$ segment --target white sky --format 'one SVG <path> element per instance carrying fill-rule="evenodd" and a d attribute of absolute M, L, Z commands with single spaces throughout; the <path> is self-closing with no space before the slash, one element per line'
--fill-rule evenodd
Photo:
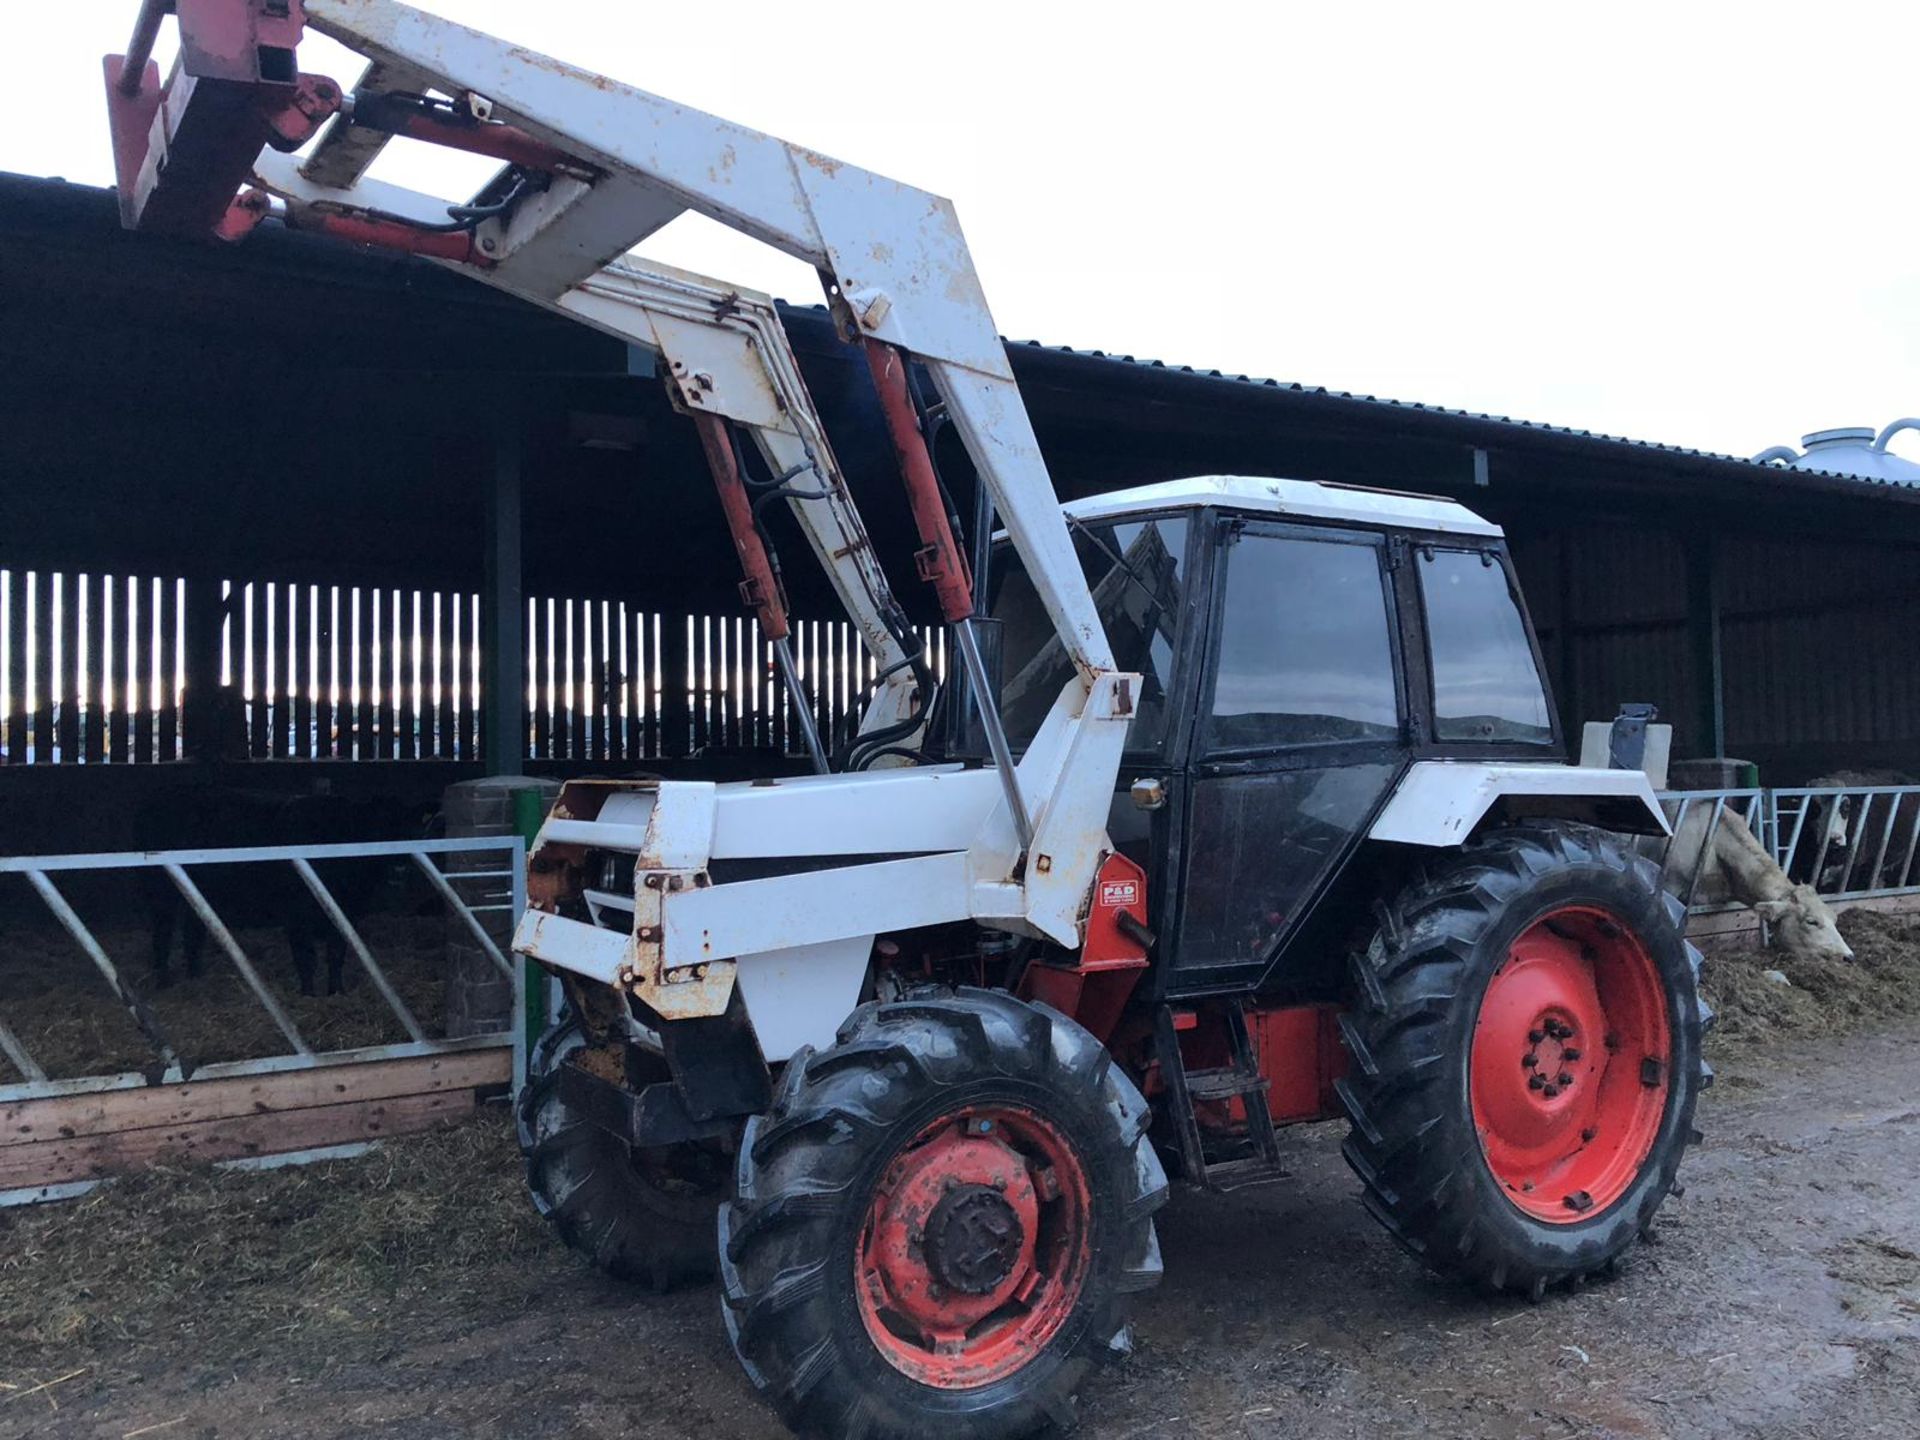
<path fill-rule="evenodd" d="M 1744 453 L 1820 428 L 1920 414 L 1920 250 L 1914 162 L 1920 7 L 1910 4 L 1250 4 L 880 3 L 874 0 L 681 6 L 654 0 L 429 0 L 423 7 L 955 198 L 1003 333 Z M 6 5 L 14 77 L 0 92 L 0 169 L 110 183 L 98 56 L 124 47 L 134 0 L 27 6 Z M 703 222 L 682 220 L 644 253 L 804 301 L 818 298 L 809 271 Z M 477 176 L 422 147 L 395 146 L 376 174 L 465 200 Z M 318 37 L 302 48 L 302 67 L 351 81 L 358 67 Z"/>

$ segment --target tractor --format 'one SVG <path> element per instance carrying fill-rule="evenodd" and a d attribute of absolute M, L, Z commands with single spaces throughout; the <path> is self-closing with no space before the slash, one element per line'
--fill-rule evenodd
<path fill-rule="evenodd" d="M 1131 1349 L 1129 1303 L 1162 1274 L 1154 1217 L 1173 1190 L 1282 1182 L 1276 1127 L 1342 1115 L 1367 1207 L 1401 1246 L 1445 1275 L 1534 1298 L 1617 1264 L 1672 1190 L 1703 1085 L 1704 1007 L 1681 909 L 1632 840 L 1667 828 L 1640 770 L 1572 766 L 1501 531 L 1453 501 L 1309 480 L 1189 477 L 1060 504 L 950 202 L 389 0 L 180 0 L 181 54 L 164 84 L 149 56 L 168 0 L 145 0 L 127 53 L 105 64 L 123 219 L 133 229 L 237 239 L 269 220 L 430 259 L 655 353 L 670 398 L 698 435 L 744 582 L 814 771 L 730 783 L 633 777 L 568 782 L 537 837 L 515 946 L 565 998 L 558 1021 L 530 1051 L 517 1117 L 531 1195 L 560 1238 L 608 1271 L 659 1288 L 717 1277 L 725 1326 L 747 1376 L 798 1432 L 837 1437 L 1017 1437 L 1066 1420 L 1089 1367 Z M 940 668 L 881 564 L 770 298 L 631 253 L 685 211 L 713 218 L 813 264 L 843 340 L 864 359 L 921 545 L 912 558 L 951 640 Z M 868 651 L 875 685 L 849 734 L 812 726 L 765 507 L 786 507 Z M 366 173 L 395 134 L 495 158 L 499 173 L 464 202 L 397 188 Z M 296 46 L 310 28 L 368 57 L 355 86 L 300 72 Z M 928 439 L 952 426 L 981 495 L 964 525 Z"/>

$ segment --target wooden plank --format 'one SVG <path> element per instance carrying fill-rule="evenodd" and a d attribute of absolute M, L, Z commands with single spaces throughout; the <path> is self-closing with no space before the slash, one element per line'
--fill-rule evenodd
<path fill-rule="evenodd" d="M 86 662 L 75 669 L 75 683 L 86 686 L 86 711 L 81 718 L 81 738 L 76 757 L 89 762 L 108 759 L 108 713 L 106 709 L 106 693 L 100 684 L 104 670 L 100 650 L 106 641 L 106 621 L 102 612 L 106 598 L 106 578 L 96 573 L 73 577 L 73 590 L 86 608 L 86 623 L 81 628 L 81 638 L 86 648 Z"/>
<path fill-rule="evenodd" d="M 567 719 L 567 758 L 577 760 L 586 758 L 587 716 L 590 704 L 586 664 L 591 638 L 590 601 L 568 602 L 567 621 L 568 633 L 565 654 L 573 696 Z"/>
<path fill-rule="evenodd" d="M 235 641 L 236 659 L 243 660 L 252 698 L 248 705 L 248 754 L 262 759 L 268 754 L 268 725 L 265 664 L 266 638 L 264 584 L 249 584 L 241 587 L 242 604 L 237 614 Z"/>
<path fill-rule="evenodd" d="M 53 602 L 53 573 L 44 569 L 37 573 L 35 588 L 36 613 L 34 621 L 37 651 L 36 711 L 33 718 L 34 756 L 37 763 L 50 763 L 53 755 L 54 726 L 51 699 L 55 674 L 53 664 L 54 607 Z"/>
<path fill-rule="evenodd" d="M 534 756 L 543 759 L 553 758 L 552 721 L 552 688 L 550 684 L 550 668 L 553 656 L 552 601 L 536 599 L 531 606 L 529 631 L 531 638 L 532 670 L 535 688 L 532 719 Z"/>
<path fill-rule="evenodd" d="M 511 1049 L 504 1047 L 278 1072 L 267 1074 L 16 1101 L 0 1105 L 0 1148 L 156 1127 L 175 1127 L 214 1120 L 508 1084 L 511 1073 Z"/>
<path fill-rule="evenodd" d="M 629 754 L 634 759 L 651 758 L 659 753 L 661 729 L 660 697 L 654 682 L 654 669 L 659 657 L 661 627 L 658 615 L 643 609 L 635 609 L 634 735 Z"/>
<path fill-rule="evenodd" d="M 103 679 L 113 688 L 115 703 L 108 717 L 110 760 L 116 763 L 125 763 L 130 757 L 130 744 L 133 722 L 134 696 L 127 682 L 131 635 L 129 589 L 117 576 L 102 576 L 103 616 L 110 622 L 112 633 L 110 656 L 103 650 Z"/>
<path fill-rule="evenodd" d="M 453 593 L 453 696 L 453 749 L 447 757 L 463 760 L 474 754 L 474 688 L 472 684 L 472 659 L 480 654 L 480 615 L 464 593 Z"/>
<path fill-rule="evenodd" d="M 287 585 L 274 582 L 263 582 L 255 587 L 260 598 L 255 644 L 261 678 L 258 691 L 264 718 L 263 753 L 270 758 L 287 759 L 288 730 L 285 686 Z"/>
<path fill-rule="evenodd" d="M 154 680 L 157 591 L 155 582 L 149 578 L 129 579 L 127 587 L 128 602 L 128 645 L 126 670 L 129 680 L 129 703 L 132 727 L 131 758 L 135 763 L 146 764 L 154 760 L 155 713 L 153 707 L 155 696 Z"/>
<path fill-rule="evenodd" d="M 62 578 L 60 593 L 60 613 L 57 626 L 60 652 L 58 682 L 60 701 L 55 737 L 61 762 L 70 763 L 78 758 L 79 733 L 77 696 L 78 676 L 78 630 L 77 575 L 68 572 Z"/>
<path fill-rule="evenodd" d="M 378 638 L 378 592 L 374 586 L 356 586 L 358 608 L 356 625 L 358 636 L 357 646 L 356 675 L 360 698 L 355 719 L 354 760 L 370 760 L 378 758 L 381 741 L 378 696 L 381 688 L 375 654 Z"/>
<path fill-rule="evenodd" d="M 164 577 L 159 582 L 159 604 L 160 639 L 156 655 L 160 676 L 160 692 L 157 698 L 157 756 L 163 762 L 178 759 L 178 739 L 179 733 L 177 700 L 180 682 L 179 605 L 180 582 Z"/>
<path fill-rule="evenodd" d="M 376 757 L 375 669 L 373 663 L 375 593 L 371 587 L 357 586 L 352 591 L 357 609 L 353 628 L 356 636 L 353 676 L 359 699 L 354 707 L 351 751 L 347 758 L 371 760 Z"/>
<path fill-rule="evenodd" d="M 26 760 L 25 733 L 25 685 L 26 663 L 23 571 L 9 569 L 4 576 L 7 624 L 6 646 L 7 656 L 7 688 L 8 700 L 4 735 L 6 759 L 10 763 L 22 763 Z"/>
<path fill-rule="evenodd" d="M 316 636 L 315 645 L 319 682 L 314 707 L 315 758 L 329 758 L 337 754 L 337 716 L 333 696 L 341 680 L 335 649 L 335 608 L 338 601 L 337 587 L 322 584 L 319 589 L 316 607 Z"/>
<path fill-rule="evenodd" d="M 292 732 L 289 743 L 290 754 L 297 759 L 318 758 L 322 752 L 316 742 L 314 724 L 314 627 L 316 589 L 307 583 L 288 586 L 290 618 L 289 687 L 292 694 Z"/>
<path fill-rule="evenodd" d="M 699 754 L 713 743 L 713 624 L 710 616 L 695 617 L 691 641 L 692 673 L 694 677 L 690 753 Z"/>
<path fill-rule="evenodd" d="M 396 758 L 413 759 L 418 757 L 423 708 L 416 678 L 420 673 L 420 636 L 419 591 L 395 591 L 395 617 L 400 633 L 395 654 L 400 666 L 400 678 L 397 692 L 399 716 L 399 744 Z"/>
<path fill-rule="evenodd" d="M 398 758 L 400 752 L 398 726 L 405 705 L 396 685 L 396 674 L 400 667 L 398 639 L 400 628 L 400 592 L 395 589 L 381 592 L 380 629 L 381 648 L 379 674 L 381 688 L 380 713 L 381 744 L 377 754 L 382 758 Z"/>
<path fill-rule="evenodd" d="M 586 702 L 588 758 L 607 759 L 611 752 L 608 742 L 607 726 L 610 709 L 608 691 L 606 658 L 607 650 L 607 607 L 605 601 L 584 601 L 584 631 Z"/>
<path fill-rule="evenodd" d="M 473 1090 L 463 1089 L 194 1122 L 31 1143 L 0 1149 L 0 1189 L 22 1188 L 84 1180 L 141 1169 L 158 1161 L 203 1162 L 275 1154 L 415 1132 L 471 1113 L 476 1103 Z"/>
<path fill-rule="evenodd" d="M 457 758 L 455 703 L 460 653 L 457 594 L 442 591 L 435 594 L 434 603 L 435 631 L 439 648 L 438 668 L 440 696 L 435 730 L 436 738 L 434 753 L 440 759 L 451 760 Z"/>

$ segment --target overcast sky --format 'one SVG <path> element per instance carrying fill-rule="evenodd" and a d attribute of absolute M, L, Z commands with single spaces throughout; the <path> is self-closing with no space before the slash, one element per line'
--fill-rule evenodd
<path fill-rule="evenodd" d="M 955 198 L 1003 333 L 1744 453 L 1824 427 L 1920 414 L 1920 246 L 1914 170 L 1920 7 L 1910 4 L 1304 4 L 786 3 L 675 4 L 618 0 L 434 0 L 423 7 Z M 111 169 L 98 74 L 99 55 L 123 48 L 134 0 L 5 7 L 14 78 L 0 92 L 0 169 L 106 185 Z M 681 220 L 644 253 L 801 300 L 818 298 L 810 271 L 697 220 Z M 464 200 L 480 176 L 406 141 L 374 173 Z M 302 68 L 352 80 L 355 62 L 318 37 L 302 50 Z"/>

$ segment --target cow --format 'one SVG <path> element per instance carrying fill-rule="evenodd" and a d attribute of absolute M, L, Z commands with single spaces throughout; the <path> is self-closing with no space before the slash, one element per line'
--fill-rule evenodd
<path fill-rule="evenodd" d="M 418 818 L 398 802 L 349 800 L 324 791 L 291 794 L 233 787 L 187 791 L 143 807 L 135 816 L 136 845 L 143 850 L 294 846 L 396 839 L 421 832 Z M 228 929 L 269 925 L 283 929 L 302 995 L 317 994 L 319 955 L 325 953 L 327 995 L 344 993 L 347 942 L 290 861 L 190 866 L 189 875 Z M 201 975 L 208 932 L 163 870 L 142 871 L 151 933 L 151 974 L 155 989 L 169 988 L 173 980 L 171 960 L 177 937 L 188 977 Z M 351 919 L 365 913 L 396 863 L 386 856 L 313 861 L 314 868 L 341 911 Z"/>
<path fill-rule="evenodd" d="M 1787 865 L 1790 873 L 1810 881 L 1828 893 L 1902 887 L 1908 883 L 1909 846 L 1920 823 L 1920 794 L 1876 795 L 1842 794 L 1811 796 Z M 1808 788 L 1857 791 L 1877 787 L 1916 785 L 1914 777 L 1895 770 L 1838 771 L 1809 781 Z"/>
<path fill-rule="evenodd" d="M 1712 803 L 1693 802 L 1677 822 L 1671 842 L 1665 845 L 1662 884 L 1677 897 L 1703 903 L 1737 903 L 1751 908 L 1767 925 L 1771 946 L 1793 957 L 1851 961 L 1854 952 L 1838 931 L 1834 913 L 1811 885 L 1792 881 L 1736 810 L 1723 808 L 1710 837 L 1707 830 L 1715 815 Z M 1679 806 L 1668 805 L 1670 820 Z"/>

